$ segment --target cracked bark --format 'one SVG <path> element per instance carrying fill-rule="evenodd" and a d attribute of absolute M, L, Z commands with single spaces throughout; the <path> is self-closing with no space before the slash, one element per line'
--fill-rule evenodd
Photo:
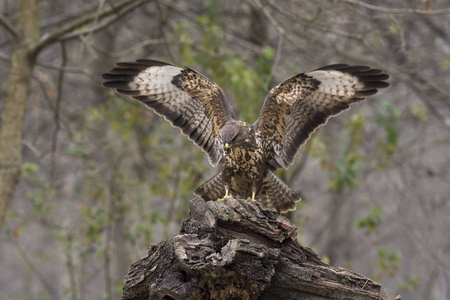
<path fill-rule="evenodd" d="M 262 207 L 257 203 L 244 200 L 232 200 L 203 202 L 199 197 L 190 202 L 190 217 L 182 221 L 180 234 L 151 246 L 146 256 L 132 264 L 125 279 L 122 299 L 284 299 L 353 299 L 357 300 L 382 299 L 379 284 L 363 276 L 348 270 L 333 267 L 323 262 L 318 255 L 308 248 L 300 245 L 297 240 L 297 229 L 289 220 L 270 209 Z"/>

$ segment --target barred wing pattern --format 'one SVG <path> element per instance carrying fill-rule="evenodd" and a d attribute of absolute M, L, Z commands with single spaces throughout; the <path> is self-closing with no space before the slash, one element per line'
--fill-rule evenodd
<path fill-rule="evenodd" d="M 299 149 L 310 137 L 315 130 L 326 123 L 330 117 L 336 115 L 349 108 L 352 103 L 364 100 L 369 96 L 377 93 L 377 89 L 388 87 L 390 83 L 384 82 L 390 77 L 379 70 L 364 66 L 350 66 L 343 64 L 326 66 L 307 73 L 303 73 L 290 78 L 275 87 L 269 92 L 262 109 L 259 119 L 255 122 L 254 127 L 259 131 L 266 149 L 271 154 L 267 164 L 270 170 L 275 170 L 282 167 L 286 169 L 292 164 Z"/>
<path fill-rule="evenodd" d="M 135 62 L 117 63 L 115 68 L 101 76 L 106 80 L 103 84 L 104 87 L 116 89 L 118 93 L 130 96 L 154 110 L 157 114 L 162 116 L 174 126 L 180 128 L 181 132 L 203 150 L 208 156 L 210 162 L 214 167 L 222 160 L 222 147 L 220 141 L 220 129 L 233 118 L 233 111 L 220 87 L 201 74 L 190 68 L 182 68 L 154 60 L 136 60 Z"/>

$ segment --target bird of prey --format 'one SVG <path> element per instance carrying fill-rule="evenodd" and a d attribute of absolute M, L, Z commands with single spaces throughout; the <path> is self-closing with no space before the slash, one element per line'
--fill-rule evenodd
<path fill-rule="evenodd" d="M 119 93 L 130 96 L 166 119 L 206 153 L 212 166 L 222 164 L 222 171 L 201 185 L 194 193 L 207 201 L 237 197 L 261 202 L 265 207 L 274 207 L 279 213 L 295 209 L 295 204 L 301 197 L 274 174 L 275 170 L 291 166 L 299 149 L 319 126 L 325 124 L 330 117 L 336 115 L 349 108 L 352 103 L 361 101 L 376 93 L 379 88 L 385 88 L 390 85 L 385 81 L 390 77 L 381 70 L 365 66 L 351 66 L 344 64 L 336 64 L 323 67 L 310 72 L 298 74 L 288 79 L 271 89 L 266 98 L 259 117 L 254 124 L 250 124 L 234 119 L 233 111 L 222 89 L 215 83 L 192 68 L 175 66 L 161 61 L 144 59 L 133 62 L 120 62 L 108 73 L 101 75 L 105 80 L 102 86 L 115 89 Z"/>

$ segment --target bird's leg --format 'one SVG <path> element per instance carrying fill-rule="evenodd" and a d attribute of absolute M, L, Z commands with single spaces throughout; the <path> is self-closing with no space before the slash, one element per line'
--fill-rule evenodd
<path fill-rule="evenodd" d="M 252 188 L 252 194 L 251 198 L 249 197 L 246 199 L 250 201 L 255 201 L 256 189 L 256 187 L 253 183 Z"/>
<path fill-rule="evenodd" d="M 247 200 L 251 201 L 255 201 L 255 193 L 256 192 L 252 191 L 252 196 L 247 198 Z"/>
<path fill-rule="evenodd" d="M 218 199 L 218 201 L 223 201 L 225 199 L 233 199 L 233 196 L 231 195 L 229 195 L 229 186 L 227 185 L 225 185 L 225 196 L 222 198 Z"/>

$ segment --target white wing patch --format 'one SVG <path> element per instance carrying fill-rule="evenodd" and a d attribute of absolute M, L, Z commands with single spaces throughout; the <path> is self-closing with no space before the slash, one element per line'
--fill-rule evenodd
<path fill-rule="evenodd" d="M 167 109 L 174 110 L 180 110 L 187 102 L 191 101 L 191 97 L 185 92 L 181 90 L 172 84 L 172 80 L 174 76 L 179 75 L 182 70 L 181 68 L 174 66 L 153 66 L 155 67 L 150 67 L 142 71 L 134 77 L 134 79 L 128 83 L 129 89 L 138 90 L 140 96 L 147 96 L 149 100 L 160 101 L 163 106 L 167 105 Z M 165 112 L 156 112 L 158 115 L 163 116 L 166 120 L 171 121 L 165 116 Z"/>
<path fill-rule="evenodd" d="M 182 69 L 178 67 L 172 66 L 153 66 L 155 67 L 150 67 L 142 71 L 134 77 L 134 80 L 129 82 L 129 86 L 131 89 L 135 89 L 139 90 L 141 95 L 164 94 L 169 93 L 172 91 L 179 91 L 171 82 L 174 76 L 179 75 Z"/>
<path fill-rule="evenodd" d="M 363 87 L 363 83 L 359 82 L 358 78 L 349 74 L 334 70 L 317 70 L 317 71 L 306 73 L 321 82 L 318 88 L 319 91 L 330 95 L 339 96 L 350 97 L 354 96 L 355 92 Z"/>

